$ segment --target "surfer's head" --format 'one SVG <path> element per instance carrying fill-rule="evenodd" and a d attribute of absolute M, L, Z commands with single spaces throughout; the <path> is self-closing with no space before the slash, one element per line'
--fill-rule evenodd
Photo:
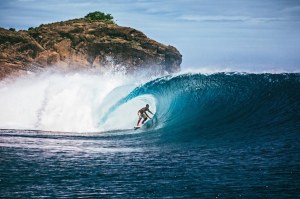
<path fill-rule="evenodd" d="M 149 108 L 149 104 L 146 104 L 146 107 Z"/>

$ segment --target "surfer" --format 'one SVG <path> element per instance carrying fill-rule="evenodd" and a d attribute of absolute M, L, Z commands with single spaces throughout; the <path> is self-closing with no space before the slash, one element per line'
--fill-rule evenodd
<path fill-rule="evenodd" d="M 149 110 L 149 106 L 150 105 L 146 104 L 146 107 L 141 108 L 138 112 L 138 114 L 139 118 L 137 123 L 137 127 L 139 127 L 139 122 L 140 124 L 141 119 L 143 119 L 142 124 L 144 124 L 144 123 L 148 118 L 151 119 L 146 112 L 147 112 L 147 111 L 153 115 L 153 113 Z"/>

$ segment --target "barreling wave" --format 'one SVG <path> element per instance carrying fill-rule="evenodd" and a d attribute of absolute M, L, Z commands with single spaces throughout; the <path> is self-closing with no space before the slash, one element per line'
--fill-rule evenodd
<path fill-rule="evenodd" d="M 139 132 L 150 132 L 167 139 L 184 140 L 220 138 L 221 139 L 251 135 L 262 137 L 267 134 L 300 134 L 300 74 L 295 73 L 281 74 L 252 74 L 230 73 L 218 73 L 209 75 L 197 74 L 186 74 L 156 78 L 137 87 L 137 78 L 113 76 L 101 77 L 95 75 L 75 73 L 77 74 L 53 74 L 20 80 L 12 84 L 0 84 L 0 128 L 74 132 L 105 132 L 114 130 L 121 131 L 127 129 L 131 130 L 136 123 L 137 117 L 137 110 L 146 104 L 150 104 L 150 110 L 155 113 L 153 119 L 147 122 Z"/>
<path fill-rule="evenodd" d="M 265 134 L 288 133 L 299 133 L 300 125 L 300 74 L 247 74 L 225 73 L 219 73 L 210 75 L 194 74 L 185 74 L 173 77 L 169 76 L 156 79 L 136 88 L 125 97 L 109 108 L 102 120 L 106 120 L 112 112 L 116 111 L 120 107 L 139 96 L 150 95 L 155 99 L 156 112 L 154 119 L 147 124 L 146 129 L 161 133 L 167 137 L 186 139 L 203 138 L 221 135 L 223 139 L 227 134 L 245 136 L 260 133 L 256 136 L 264 136 Z"/>

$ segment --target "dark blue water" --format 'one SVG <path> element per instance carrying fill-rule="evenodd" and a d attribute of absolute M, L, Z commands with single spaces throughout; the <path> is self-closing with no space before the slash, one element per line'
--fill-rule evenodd
<path fill-rule="evenodd" d="M 136 131 L 131 130 L 94 133 L 68 133 L 21 130 L 0 130 L 0 198 L 40 198 L 44 197 L 55 198 L 300 198 L 300 74 L 217 74 L 211 75 L 187 74 L 174 77 L 159 78 L 137 88 L 109 109 L 106 118 L 120 106 L 140 95 L 149 94 L 154 96 L 157 102 L 155 117 L 141 129 Z"/>

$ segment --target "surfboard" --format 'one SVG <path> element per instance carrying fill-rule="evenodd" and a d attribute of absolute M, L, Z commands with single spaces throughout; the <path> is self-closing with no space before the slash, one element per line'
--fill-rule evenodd
<path fill-rule="evenodd" d="M 135 125 L 134 130 L 136 130 L 140 128 L 142 127 L 140 126 L 136 126 Z"/>

